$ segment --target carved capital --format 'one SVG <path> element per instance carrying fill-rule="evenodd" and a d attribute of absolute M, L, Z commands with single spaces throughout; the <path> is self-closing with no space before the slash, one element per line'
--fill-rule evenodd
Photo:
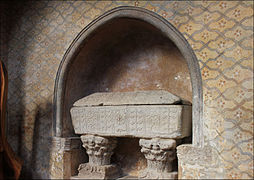
<path fill-rule="evenodd" d="M 99 136 L 89 135 L 83 135 L 82 134 L 81 139 L 83 143 L 83 147 L 87 150 L 86 151 L 89 157 L 89 164 L 100 165 L 109 165 L 111 156 L 113 154 L 113 150 L 116 146 L 117 141 L 113 138 L 107 138 Z"/>
<path fill-rule="evenodd" d="M 175 151 L 176 145 L 176 141 L 172 139 L 160 139 L 156 138 L 154 139 L 140 139 L 139 144 L 141 147 L 141 151 L 144 155 L 147 160 L 147 168 L 143 171 L 140 174 L 140 178 L 150 178 L 154 179 L 155 178 L 174 178 L 178 174 L 170 172 L 172 171 L 172 162 L 176 157 Z"/>
<path fill-rule="evenodd" d="M 72 178 L 75 179 L 115 179 L 119 177 L 119 169 L 116 165 L 110 164 L 110 159 L 117 142 L 115 138 L 108 138 L 99 136 L 91 135 L 83 135 L 82 134 L 81 139 L 83 143 L 83 147 L 85 148 L 87 153 L 89 157 L 89 161 L 88 163 L 80 164 L 79 168 L 78 169 L 79 173 L 78 176 Z"/>

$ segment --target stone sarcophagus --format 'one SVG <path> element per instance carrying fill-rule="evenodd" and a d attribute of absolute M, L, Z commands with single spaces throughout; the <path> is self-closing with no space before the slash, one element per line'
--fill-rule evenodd
<path fill-rule="evenodd" d="M 71 115 L 74 128 L 76 134 L 82 134 L 81 139 L 89 157 L 89 163 L 81 164 L 79 170 L 79 177 L 84 178 L 115 178 L 119 177 L 118 171 L 115 165 L 110 164 L 110 158 L 116 145 L 116 137 L 133 137 L 140 138 L 139 143 L 141 147 L 141 151 L 147 160 L 147 169 L 140 173 L 140 178 L 176 178 L 178 173 L 172 171 L 171 163 L 175 157 L 175 150 L 176 144 L 175 139 L 186 137 L 191 135 L 191 105 L 178 97 L 166 91 L 140 91 L 138 92 L 122 92 L 100 93 L 95 93 L 76 101 L 71 109 Z"/>

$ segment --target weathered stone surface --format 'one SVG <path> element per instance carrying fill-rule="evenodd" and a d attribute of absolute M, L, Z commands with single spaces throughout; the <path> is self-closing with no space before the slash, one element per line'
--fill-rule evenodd
<path fill-rule="evenodd" d="M 158 90 L 160 91 L 147 91 L 127 92 L 116 92 L 96 93 L 92 94 L 83 98 L 79 100 L 74 103 L 74 106 L 97 106 L 102 105 L 106 106 L 111 105 L 139 105 L 160 104 L 175 104 L 180 102 L 181 100 L 179 97 L 168 92 L 163 90 Z"/>
<path fill-rule="evenodd" d="M 206 146 L 202 148 L 196 147 L 195 147 L 191 144 L 184 144 L 177 147 L 178 167 L 178 173 L 179 171 L 178 178 L 181 179 L 210 179 L 211 177 L 215 179 L 228 179 L 224 176 L 223 172 L 223 169 L 220 163 L 222 162 L 221 158 L 218 153 L 214 148 L 210 146 Z"/>
<path fill-rule="evenodd" d="M 172 172 L 172 161 L 176 158 L 175 149 L 176 145 L 176 141 L 172 139 L 159 139 L 157 138 L 153 139 L 140 139 L 139 143 L 142 148 L 141 151 L 144 155 L 147 160 L 147 168 L 139 173 L 139 178 L 152 179 L 176 179 L 177 177 L 177 172 Z"/>
<path fill-rule="evenodd" d="M 83 163 L 85 164 L 80 164 L 79 169 L 78 168 L 79 173 L 78 176 L 75 176 L 70 179 L 115 179 L 119 177 L 119 168 L 115 165 L 107 165 L 99 166 L 88 163 Z"/>
<path fill-rule="evenodd" d="M 121 137 L 125 136 L 147 138 L 153 138 L 157 137 L 164 138 L 180 138 L 191 135 L 191 106 L 183 105 L 143 105 L 141 106 L 108 106 L 86 107 L 72 107 L 71 112 L 72 120 L 74 128 L 76 134 L 91 134 L 103 136 L 116 136 Z"/>
<path fill-rule="evenodd" d="M 78 176 L 72 177 L 72 179 L 110 179 L 117 178 L 120 176 L 120 172 L 118 167 L 116 165 L 110 164 L 110 159 L 117 142 L 115 138 L 107 138 L 98 136 L 90 135 L 83 135 L 82 134 L 81 139 L 83 143 L 83 147 L 85 148 L 87 153 L 89 157 L 89 161 L 88 163 L 80 164 L 78 171 L 79 171 Z"/>
<path fill-rule="evenodd" d="M 78 137 L 72 137 L 64 138 L 54 137 L 52 140 L 52 147 L 50 164 L 51 168 L 50 175 L 50 179 L 68 179 L 72 176 L 77 174 L 78 173 L 77 169 L 78 169 L 80 163 L 85 162 L 88 160 L 86 153 L 85 155 L 85 150 L 82 148 L 80 138 Z"/>
<path fill-rule="evenodd" d="M 87 150 L 86 151 L 89 157 L 89 164 L 97 165 L 100 166 L 105 165 L 109 165 L 111 156 L 113 154 L 113 150 L 116 146 L 117 141 L 113 138 L 106 138 L 98 136 L 90 135 L 83 135 L 82 134 L 81 139 L 83 143 L 83 147 Z"/>
<path fill-rule="evenodd" d="M 125 137 L 154 138 L 149 140 L 141 139 L 139 143 L 142 148 L 141 151 L 144 154 L 147 161 L 147 167 L 139 173 L 139 178 L 147 178 L 151 179 L 158 178 L 160 179 L 165 178 L 177 179 L 177 172 L 172 172 L 172 162 L 176 157 L 175 153 L 176 141 L 169 138 L 182 138 L 191 135 L 191 106 L 187 105 L 179 105 L 182 103 L 181 99 L 165 91 L 145 91 L 143 92 L 113 93 L 96 93 L 77 101 L 71 111 L 72 120 L 74 128 L 76 134 L 82 134 L 81 139 L 89 157 L 89 163 L 82 164 L 79 169 L 79 174 L 77 178 L 108 178 L 119 177 L 120 173 L 117 171 L 117 167 L 110 164 L 110 158 L 116 145 L 116 140 L 112 137 Z M 168 138 L 166 139 L 159 139 L 161 138 Z"/>
<path fill-rule="evenodd" d="M 127 175 L 128 176 L 124 176 L 117 179 L 138 179 L 138 177 L 137 176 L 133 176 Z"/>

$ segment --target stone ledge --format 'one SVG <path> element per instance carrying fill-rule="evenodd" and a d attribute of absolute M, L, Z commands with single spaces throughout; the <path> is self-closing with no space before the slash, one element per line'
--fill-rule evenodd
<path fill-rule="evenodd" d="M 178 167 L 178 178 L 181 179 L 190 179 L 195 178 L 193 179 L 199 178 L 203 179 L 210 178 L 208 179 L 218 178 L 222 179 L 224 175 L 223 174 L 223 167 L 222 169 L 220 158 L 217 152 L 210 146 L 206 146 L 202 148 L 196 147 L 195 147 L 191 144 L 185 144 L 177 147 Z"/>
<path fill-rule="evenodd" d="M 194 147 L 193 145 L 189 144 L 177 146 L 177 155 L 178 159 L 189 164 L 193 164 L 202 163 L 202 165 L 212 166 L 210 165 L 213 164 L 217 163 L 218 158 L 212 158 L 216 155 L 214 151 L 211 146 L 206 146 L 203 148 Z"/>
<path fill-rule="evenodd" d="M 58 150 L 66 151 L 70 151 L 74 149 L 80 149 L 81 147 L 81 142 L 80 137 L 52 137 L 52 148 Z"/>

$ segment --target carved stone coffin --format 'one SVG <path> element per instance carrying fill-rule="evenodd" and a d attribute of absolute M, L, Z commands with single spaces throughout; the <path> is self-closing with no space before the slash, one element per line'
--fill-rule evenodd
<path fill-rule="evenodd" d="M 89 134 L 103 136 L 130 137 L 147 138 L 175 138 L 173 139 L 182 138 L 191 135 L 191 105 L 183 101 L 178 97 L 166 91 L 140 91 L 138 92 L 122 92 L 100 93 L 95 93 L 76 101 L 71 109 L 71 115 L 74 128 L 76 134 Z"/>

